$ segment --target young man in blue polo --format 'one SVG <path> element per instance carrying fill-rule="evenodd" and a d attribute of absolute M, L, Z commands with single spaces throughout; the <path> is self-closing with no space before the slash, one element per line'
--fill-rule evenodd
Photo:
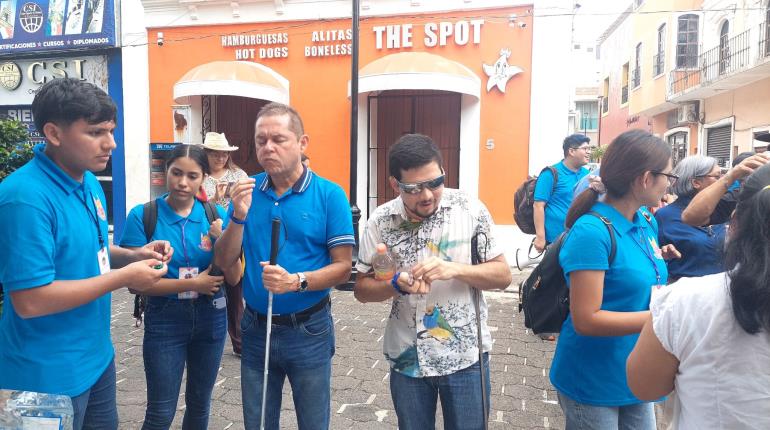
<path fill-rule="evenodd" d="M 590 138 L 581 134 L 574 134 L 565 138 L 563 142 L 564 159 L 551 167 L 556 171 L 556 179 L 551 169 L 544 169 L 537 181 L 534 193 L 534 221 L 536 232 L 534 247 L 539 251 L 544 250 L 546 246 L 554 241 L 565 229 L 564 224 L 568 210 L 573 200 L 573 190 L 578 181 L 590 172 L 584 166 L 589 162 L 590 148 L 589 144 Z"/>
<path fill-rule="evenodd" d="M 110 292 L 126 286 L 141 292 L 150 289 L 167 271 L 153 268 L 169 258 L 172 252 L 167 242 L 155 242 L 134 251 L 113 247 L 108 240 L 108 226 L 104 193 L 92 172 L 104 170 L 116 145 L 113 136 L 116 120 L 116 106 L 106 93 L 91 84 L 72 79 L 56 79 L 44 85 L 35 97 L 32 107 L 36 128 L 46 137 L 46 143 L 35 146 L 33 159 L 0 183 L 0 278 L 7 294 L 0 324 L 0 389 L 31 391 L 66 395 L 72 397 L 75 429 L 116 429 L 118 422 L 115 394 L 114 352 L 110 335 Z"/>
<path fill-rule="evenodd" d="M 330 288 L 348 280 L 351 269 L 354 240 L 350 206 L 342 188 L 316 174 L 301 163 L 301 157 L 309 141 L 297 112 L 289 106 L 271 103 L 261 108 L 256 121 L 255 140 L 258 160 L 265 172 L 237 183 L 231 191 L 232 198 L 226 228 L 215 245 L 216 265 L 227 267 L 235 262 L 243 246 L 246 265 L 243 287 L 246 307 L 242 321 L 241 381 L 245 427 L 249 429 L 259 428 L 261 417 L 268 292 L 274 293 L 268 384 L 266 398 L 265 429 L 278 429 L 283 385 L 287 376 L 291 385 L 299 429 L 324 429 L 329 427 L 331 362 L 334 351 L 334 332 L 329 299 Z M 281 224 L 277 264 L 270 266 L 271 220 L 279 217 Z"/>

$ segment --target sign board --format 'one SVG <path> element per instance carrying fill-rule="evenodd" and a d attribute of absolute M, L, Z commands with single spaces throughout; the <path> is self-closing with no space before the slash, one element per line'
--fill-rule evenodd
<path fill-rule="evenodd" d="M 14 61 L 0 59 L 0 104 L 25 105 L 31 104 L 37 91 L 44 83 L 57 78 L 74 78 L 92 83 L 106 92 L 108 87 L 108 79 L 107 56 L 79 56 L 64 58 L 47 58 L 31 60 L 18 60 Z"/>
<path fill-rule="evenodd" d="M 113 0 L 0 0 L 0 56 L 22 53 L 69 50 L 87 48 L 116 46 L 115 4 Z"/>
<path fill-rule="evenodd" d="M 30 106 L 0 106 L 0 119 L 10 119 L 20 121 L 27 129 L 29 136 L 29 142 L 35 144 L 44 142 L 44 138 L 40 132 L 36 128 L 34 124 L 34 120 Z"/>

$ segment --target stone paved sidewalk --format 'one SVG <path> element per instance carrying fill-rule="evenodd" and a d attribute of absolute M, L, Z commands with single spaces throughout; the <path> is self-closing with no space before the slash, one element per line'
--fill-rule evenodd
<path fill-rule="evenodd" d="M 494 340 L 494 347 L 490 357 L 492 389 L 490 429 L 543 428 L 564 428 L 564 419 L 547 376 L 555 343 L 541 340 L 524 329 L 522 318 L 518 313 L 517 295 L 511 286 L 506 292 L 485 293 L 491 310 L 489 324 Z M 332 380 L 332 429 L 396 429 L 397 422 L 389 392 L 389 369 L 381 353 L 384 325 L 390 309 L 389 303 L 359 304 L 349 292 L 333 290 L 332 298 L 337 344 Z M 117 398 L 122 429 L 139 429 L 144 418 L 146 391 L 142 359 L 142 328 L 135 328 L 132 316 L 133 296 L 123 290 L 113 294 L 113 311 L 112 326 L 117 368 Z M 243 429 L 243 423 L 240 387 L 240 361 L 233 353 L 228 339 L 213 395 L 210 429 Z M 281 427 L 285 429 L 297 429 L 288 381 L 285 386 Z M 184 406 L 184 394 L 182 394 L 172 429 L 180 429 Z M 439 407 L 437 428 L 443 428 Z"/>

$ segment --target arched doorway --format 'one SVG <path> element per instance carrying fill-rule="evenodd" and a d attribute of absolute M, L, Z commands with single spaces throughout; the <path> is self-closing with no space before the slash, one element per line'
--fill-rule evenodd
<path fill-rule="evenodd" d="M 462 189 L 475 196 L 478 191 L 480 91 L 481 79 L 466 66 L 438 55 L 421 52 L 403 52 L 382 57 L 364 66 L 360 71 L 359 79 L 360 103 L 366 107 L 360 121 L 365 121 L 366 129 L 359 128 L 359 142 L 366 142 L 366 178 L 367 212 L 396 196 L 388 182 L 387 151 L 403 134 L 414 133 L 426 134 L 434 140 L 442 153 L 447 181 L 447 186 Z M 359 153 L 364 154 L 364 149 L 359 145 Z M 359 191 L 363 195 L 364 188 L 360 187 Z"/>
<path fill-rule="evenodd" d="M 240 148 L 233 154 L 233 160 L 250 175 L 263 171 L 257 162 L 254 144 L 254 126 L 257 112 L 263 106 L 272 101 L 283 103 L 289 103 L 289 82 L 275 71 L 258 63 L 243 61 L 215 61 L 197 66 L 183 75 L 174 86 L 174 102 L 190 106 L 192 115 L 190 128 L 193 141 L 188 143 L 201 143 L 206 132 L 213 131 L 225 134 L 230 144 Z"/>

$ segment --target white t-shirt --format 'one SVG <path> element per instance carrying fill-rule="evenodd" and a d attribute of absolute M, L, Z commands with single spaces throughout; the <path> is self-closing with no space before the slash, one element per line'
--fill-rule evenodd
<path fill-rule="evenodd" d="M 681 362 L 675 382 L 676 407 L 674 421 L 675 429 L 770 429 L 770 334 L 764 331 L 752 336 L 743 330 L 733 316 L 729 288 L 730 281 L 725 272 L 697 278 L 683 278 L 671 285 L 654 290 L 651 305 L 654 332 L 664 348 Z"/>

